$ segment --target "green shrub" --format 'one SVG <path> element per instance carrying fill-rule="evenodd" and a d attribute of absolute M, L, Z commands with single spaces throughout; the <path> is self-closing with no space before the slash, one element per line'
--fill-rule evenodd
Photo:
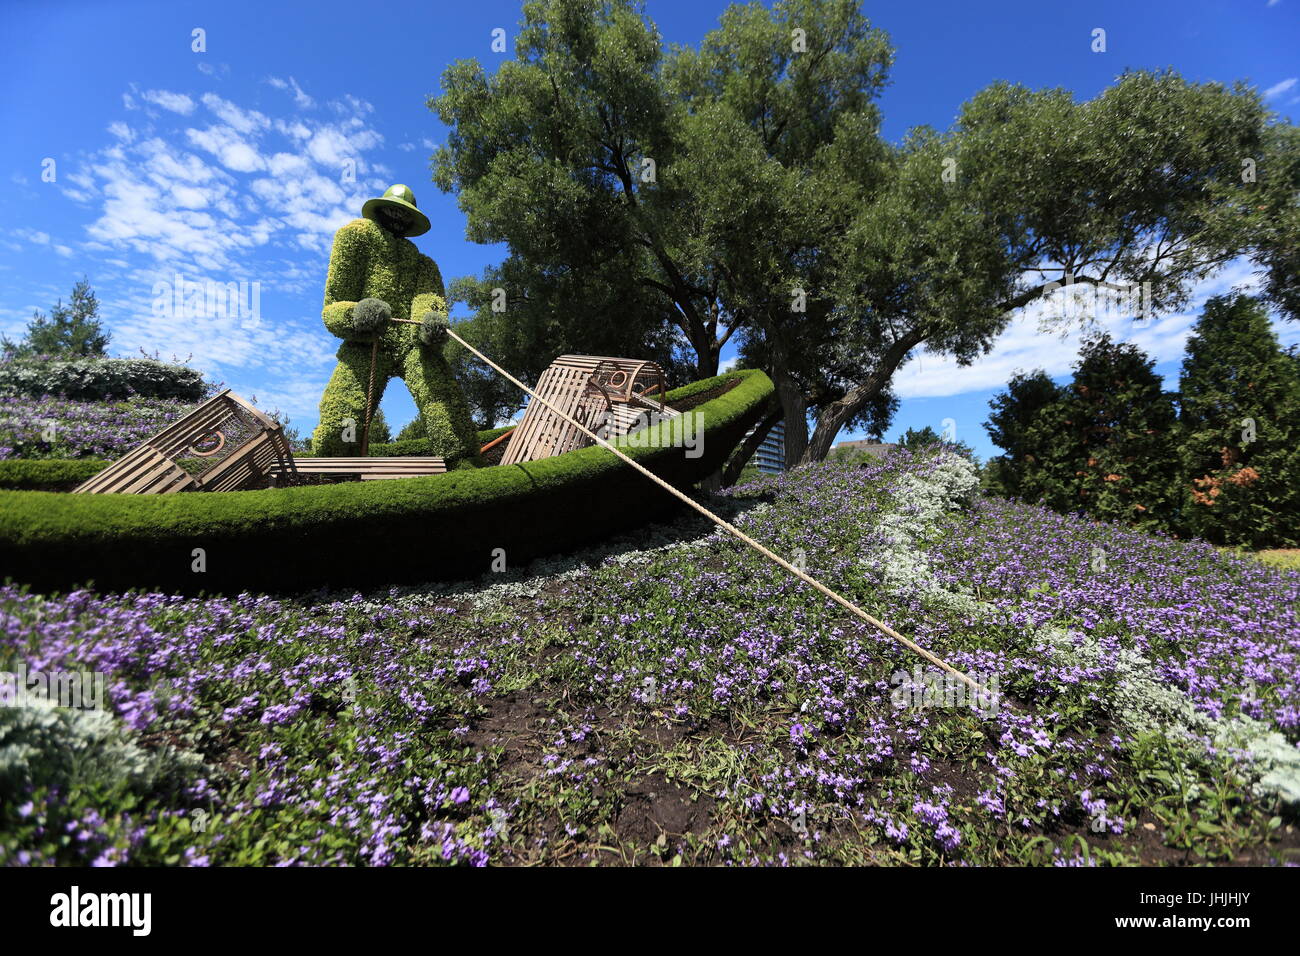
<path fill-rule="evenodd" d="M 197 402 L 209 396 L 209 387 L 198 370 L 184 366 L 147 359 L 121 359 L 88 358 L 69 360 L 13 359 L 0 364 L 0 393 L 34 396 L 57 395 L 81 401 L 101 401 L 111 397 L 124 398 L 132 395 Z"/>
<path fill-rule="evenodd" d="M 61 707 L 39 698 L 24 706 L 0 706 L 0 797 L 17 802 L 36 788 L 51 787 L 107 792 L 124 788 L 140 793 L 175 789 L 203 774 L 203 764 L 196 755 L 166 747 L 151 753 L 139 747 L 126 726 L 108 710 Z"/>
<path fill-rule="evenodd" d="M 371 444 L 369 450 L 369 457 L 385 457 L 438 456 L 439 452 L 435 450 L 434 443 L 428 439 L 408 439 L 402 440 Z"/>
<path fill-rule="evenodd" d="M 155 587 L 184 592 L 292 591 L 324 586 L 349 588 L 474 576 L 489 570 L 495 549 L 504 549 L 508 565 L 579 547 L 673 513 L 681 505 L 601 447 L 590 447 L 560 456 L 516 466 L 458 470 L 438 476 L 242 492 L 156 496 L 102 495 L 71 496 L 32 491 L 0 491 L 0 573 L 48 590 L 92 583 L 103 589 Z M 762 372 L 738 371 L 718 378 L 740 378 L 740 385 L 693 410 L 703 416 L 703 455 L 693 459 L 667 444 L 671 421 L 652 426 L 627 446 L 627 454 L 675 485 L 688 486 L 717 470 L 764 409 L 773 385 Z M 195 549 L 202 549 L 205 572 L 194 572 Z"/>
<path fill-rule="evenodd" d="M 100 459 L 13 459 L 0 461 L 0 490 L 69 491 L 107 467 L 111 462 Z"/>

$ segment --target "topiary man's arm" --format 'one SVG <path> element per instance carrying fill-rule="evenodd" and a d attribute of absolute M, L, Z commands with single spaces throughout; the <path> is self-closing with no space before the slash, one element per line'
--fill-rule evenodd
<path fill-rule="evenodd" d="M 415 294 L 410 304 L 409 317 L 419 321 L 425 312 L 430 310 L 444 314 L 447 312 L 444 287 L 440 272 L 434 261 L 429 256 L 421 255 L 416 277 Z"/>
<path fill-rule="evenodd" d="M 354 306 L 363 298 L 370 258 L 364 230 L 364 220 L 344 226 L 335 235 L 325 288 L 323 322 L 330 333 L 345 340 L 357 338 L 359 333 L 354 324 Z"/>
<path fill-rule="evenodd" d="M 440 273 L 434 261 L 426 256 L 421 256 L 415 295 L 412 300 L 409 314 L 411 318 L 425 324 L 420 330 L 419 341 L 424 345 L 440 348 L 445 338 L 448 310 L 444 295 L 444 288 Z"/>

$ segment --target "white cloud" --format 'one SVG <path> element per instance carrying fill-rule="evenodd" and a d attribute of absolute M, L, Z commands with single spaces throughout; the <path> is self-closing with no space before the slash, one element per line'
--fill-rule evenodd
<path fill-rule="evenodd" d="M 308 109 L 315 107 L 315 102 L 313 98 L 305 93 L 294 77 L 290 76 L 287 81 L 277 77 L 269 77 L 268 82 L 277 89 L 292 91 L 295 103 L 301 108 Z"/>
<path fill-rule="evenodd" d="M 1101 313 L 1086 325 L 1078 321 L 1063 326 L 1060 319 L 1061 292 L 1051 301 L 1042 300 L 1023 310 L 997 339 L 992 350 L 964 368 L 949 357 L 918 353 L 894 376 L 894 389 L 901 398 L 943 397 L 1002 388 L 1014 373 L 1042 369 L 1055 378 L 1068 375 L 1077 359 L 1082 338 L 1088 331 L 1107 332 L 1118 341 L 1133 342 L 1158 363 L 1181 359 L 1189 334 L 1207 298 L 1238 288 L 1249 291 L 1259 287 L 1252 265 L 1241 259 L 1193 290 L 1189 311 L 1136 323 L 1131 315 Z"/>
<path fill-rule="evenodd" d="M 227 125 L 241 134 L 248 134 L 268 128 L 271 124 L 269 119 L 261 113 L 254 110 L 244 110 L 214 94 L 208 93 L 203 95 L 202 102 L 209 110 Z"/>
<path fill-rule="evenodd" d="M 141 94 L 142 99 L 169 111 L 188 116 L 195 108 L 195 101 L 186 94 L 172 92 L 164 90 L 150 90 Z"/>
<path fill-rule="evenodd" d="M 267 169 L 273 176 L 280 177 L 303 174 L 312 169 L 312 165 L 306 157 L 299 154 L 280 152 L 273 155 L 267 159 Z"/>
<path fill-rule="evenodd" d="M 328 105 L 333 110 L 341 115 L 358 118 L 374 111 L 373 105 L 350 94 L 346 94 L 339 99 L 330 101 Z"/>
<path fill-rule="evenodd" d="M 138 348 L 183 356 L 192 353 L 194 364 L 244 394 L 256 394 L 266 408 L 276 405 L 300 421 L 313 419 L 338 343 L 321 328 L 319 314 L 301 315 L 299 296 L 308 295 L 318 303 L 333 232 L 357 215 L 364 200 L 383 191 L 368 153 L 383 139 L 365 120 L 373 108 L 359 100 L 345 98 L 314 122 L 311 114 L 276 119 L 209 93 L 196 100 L 217 119 L 211 127 L 186 125 L 185 113 L 164 108 L 153 95 L 146 102 L 163 108 L 134 123 L 139 113 L 124 112 L 101 148 L 87 156 L 60 183 L 64 195 L 94 206 L 83 242 L 64 244 L 37 230 L 7 231 L 0 240 L 32 253 L 33 248 L 86 259 L 106 314 L 113 315 L 114 348 L 128 355 Z M 173 282 L 178 272 L 191 282 L 260 282 L 262 321 L 249 327 L 233 316 L 198 318 L 153 313 L 153 289 L 158 281 Z M 354 160 L 357 180 L 345 182 L 339 173 L 342 160 Z M 124 109 L 139 108 L 146 100 L 139 90 L 124 96 Z"/>
<path fill-rule="evenodd" d="M 359 146 L 355 138 L 334 127 L 326 127 L 315 132 L 307 144 L 307 153 L 318 163 L 336 169 L 342 167 L 346 160 L 356 159 L 359 149 L 367 148 L 370 143 Z"/>
<path fill-rule="evenodd" d="M 228 126 L 216 126 L 202 130 L 190 129 L 185 132 L 190 142 L 217 157 L 224 167 L 240 172 L 252 172 L 264 168 L 265 164 L 254 147 L 240 137 L 236 130 Z"/>
<path fill-rule="evenodd" d="M 201 189 L 181 184 L 174 184 L 171 189 L 176 203 L 179 207 L 196 209 L 205 207 L 209 204 L 207 194 Z"/>
<path fill-rule="evenodd" d="M 1291 77 L 1281 81 L 1263 92 L 1264 99 L 1272 99 L 1286 92 L 1296 85 L 1298 81 L 1296 77 Z"/>

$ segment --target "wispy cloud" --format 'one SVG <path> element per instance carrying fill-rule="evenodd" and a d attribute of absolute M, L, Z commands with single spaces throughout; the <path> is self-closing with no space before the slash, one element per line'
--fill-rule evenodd
<path fill-rule="evenodd" d="M 1295 86 L 1298 81 L 1296 77 L 1292 77 L 1283 80 L 1264 91 L 1262 96 L 1266 99 L 1272 99 L 1283 94 Z"/>
<path fill-rule="evenodd" d="M 295 104 L 304 109 L 312 109 L 315 105 L 315 100 L 303 90 L 294 77 L 290 76 L 287 80 L 277 77 L 269 77 L 267 82 L 276 89 L 292 92 Z"/>
<path fill-rule="evenodd" d="M 1108 332 L 1115 340 L 1133 342 L 1158 363 L 1179 360 L 1205 299 L 1237 288 L 1249 291 L 1257 288 L 1259 282 L 1250 263 L 1241 259 L 1193 290 L 1189 312 L 1138 322 L 1130 315 L 1103 313 L 1086 322 L 1060 323 L 1061 292 L 1052 301 L 1042 300 L 1021 312 L 998 338 L 991 351 L 964 368 L 948 357 L 920 353 L 900 369 L 893 380 L 896 393 L 903 398 L 945 397 L 1002 388 L 1014 373 L 1042 369 L 1054 377 L 1068 375 L 1077 358 L 1082 340 L 1089 331 Z M 1288 327 L 1286 338 L 1300 338 L 1300 327 Z"/>
<path fill-rule="evenodd" d="M 141 99 L 169 111 L 184 115 L 192 113 L 196 105 L 194 100 L 187 95 L 163 90 L 150 90 L 140 94 Z"/>
<path fill-rule="evenodd" d="M 195 364 L 242 393 L 252 394 L 298 418 L 312 418 L 338 343 L 322 330 L 318 314 L 303 314 L 300 295 L 318 296 L 334 231 L 357 215 L 363 201 L 386 188 L 371 153 L 384 139 L 369 123 L 370 104 L 350 96 L 328 103 L 329 112 L 276 117 L 211 93 L 134 89 L 123 95 L 123 114 L 109 124 L 106 144 L 87 155 L 59 184 L 64 196 L 89 212 L 82 243 L 66 242 L 33 230 L 15 230 L 0 239 L 40 245 L 63 257 L 76 256 L 87 263 L 112 326 L 114 350 L 130 355 L 139 348 L 192 357 Z M 259 283 L 261 321 L 249 322 L 237 313 L 195 316 L 156 307 L 156 288 L 174 283 L 178 274 L 187 282 Z M 283 82 L 301 108 L 306 95 L 291 79 Z M 195 123 L 201 110 L 212 122 Z M 22 320 L 17 312 L 6 325 Z"/>

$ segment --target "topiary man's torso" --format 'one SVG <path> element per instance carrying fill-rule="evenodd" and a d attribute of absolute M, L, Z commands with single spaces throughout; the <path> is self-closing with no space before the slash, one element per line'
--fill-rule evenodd
<path fill-rule="evenodd" d="M 354 321 L 355 306 L 364 299 L 378 299 L 388 304 L 395 319 L 419 319 L 428 311 L 446 315 L 443 283 L 436 264 L 407 239 L 390 232 L 372 220 L 358 218 L 336 232 L 326 283 L 323 313 L 324 324 L 331 333 L 344 340 L 337 353 L 339 361 L 320 403 L 320 422 L 313 436 L 313 450 L 320 456 L 359 455 L 361 432 L 367 415 L 366 398 L 374 333 L 358 331 Z M 387 322 L 380 328 L 372 402 L 376 408 L 391 376 L 404 379 L 424 423 L 434 452 L 452 461 L 477 455 L 477 439 L 464 398 L 437 345 L 421 345 L 418 326 Z"/>

